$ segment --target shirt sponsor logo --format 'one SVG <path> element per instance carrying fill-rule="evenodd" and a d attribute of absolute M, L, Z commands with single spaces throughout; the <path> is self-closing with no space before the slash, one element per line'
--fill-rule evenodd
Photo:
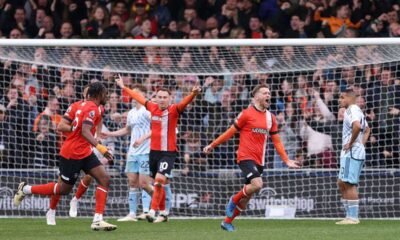
<path fill-rule="evenodd" d="M 267 129 L 259 128 L 253 128 L 252 131 L 253 133 L 268 134 L 268 130 Z"/>

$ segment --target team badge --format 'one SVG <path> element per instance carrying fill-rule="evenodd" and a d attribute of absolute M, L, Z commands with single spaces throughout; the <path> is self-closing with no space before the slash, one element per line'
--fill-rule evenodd
<path fill-rule="evenodd" d="M 95 113 L 94 109 L 93 111 L 90 111 L 89 116 L 90 118 L 94 118 L 95 114 Z"/>

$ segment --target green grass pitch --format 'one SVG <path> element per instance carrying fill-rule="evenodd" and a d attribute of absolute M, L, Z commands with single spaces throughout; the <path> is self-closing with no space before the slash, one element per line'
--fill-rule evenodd
<path fill-rule="evenodd" d="M 235 221 L 236 232 L 229 233 L 221 230 L 219 226 L 221 220 L 178 220 L 172 219 L 169 223 L 152 224 L 145 222 L 139 222 L 121 223 L 117 222 L 113 219 L 108 222 L 118 225 L 118 230 L 110 232 L 95 232 L 90 229 L 91 219 L 57 219 L 57 226 L 47 226 L 44 218 L 37 218 L 35 219 L 0 219 L 0 240 L 32 240 L 36 239 L 41 240 L 54 240 L 61 239 L 84 240 L 100 240 L 104 239 L 109 240 L 117 240 L 132 239 L 143 240 L 148 239 L 161 240 L 165 239 L 178 240 L 195 239 L 204 240 L 213 239 L 217 240 L 232 239 L 241 239 L 245 240 L 256 239 L 268 239 L 275 240 L 282 239 L 299 240 L 326 239 L 344 240 L 349 239 L 353 240 L 380 239 L 400 239 L 400 232 L 399 221 L 384 220 L 363 220 L 360 225 L 346 226 L 336 226 L 333 220 L 249 220 L 239 219 Z"/>

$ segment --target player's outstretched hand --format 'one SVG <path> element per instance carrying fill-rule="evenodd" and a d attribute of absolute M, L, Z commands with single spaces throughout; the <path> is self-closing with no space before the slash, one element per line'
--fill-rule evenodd
<path fill-rule="evenodd" d="M 202 89 L 200 85 L 197 85 L 193 87 L 192 92 L 197 95 L 201 92 Z"/>
<path fill-rule="evenodd" d="M 123 82 L 122 76 L 119 74 L 118 73 L 118 78 L 115 79 L 116 84 L 121 88 L 124 88 L 125 86 Z"/>
<path fill-rule="evenodd" d="M 99 138 L 101 139 L 105 139 L 111 136 L 109 134 L 108 132 L 101 132 Z"/>
<path fill-rule="evenodd" d="M 300 168 L 300 163 L 297 161 L 290 160 L 286 163 L 289 168 L 293 168 L 297 169 Z"/>
<path fill-rule="evenodd" d="M 204 147 L 203 152 L 206 154 L 208 154 L 212 152 L 213 148 L 211 145 L 207 145 L 209 146 Z"/>

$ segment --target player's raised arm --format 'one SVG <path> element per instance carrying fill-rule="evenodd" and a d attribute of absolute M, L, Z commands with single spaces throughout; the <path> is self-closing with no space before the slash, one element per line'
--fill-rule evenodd
<path fill-rule="evenodd" d="M 147 101 L 145 97 L 144 97 L 137 91 L 130 89 L 124 85 L 123 81 L 121 76 L 119 74 L 119 77 L 115 80 L 117 84 L 120 88 L 124 90 L 134 99 L 140 104 L 143 105 L 145 105 Z"/>
<path fill-rule="evenodd" d="M 203 149 L 203 152 L 206 153 L 210 153 L 214 148 L 230 139 L 237 131 L 237 129 L 233 124 L 229 129 L 222 134 L 210 144 Z"/>
<path fill-rule="evenodd" d="M 194 86 L 190 95 L 186 96 L 180 103 L 179 101 L 177 108 L 179 112 L 183 112 L 183 111 L 188 104 L 192 102 L 195 97 L 200 93 L 201 89 L 202 88 L 198 85 L 196 86 Z"/>

